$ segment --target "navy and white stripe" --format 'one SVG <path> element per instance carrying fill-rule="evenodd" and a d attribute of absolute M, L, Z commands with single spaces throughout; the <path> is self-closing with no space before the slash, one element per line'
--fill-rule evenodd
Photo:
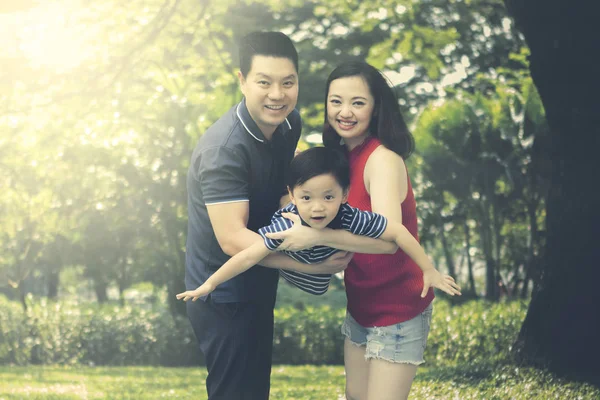
<path fill-rule="evenodd" d="M 354 234 L 378 238 L 385 230 L 387 226 L 387 219 L 381 215 L 371 212 L 359 210 L 346 204 L 342 204 L 335 218 L 328 226 L 329 228 L 346 230 Z M 280 275 L 293 285 L 311 294 L 322 295 L 328 290 L 331 274 L 309 274 L 288 270 L 280 270 Z M 279 239 L 271 239 L 266 237 L 266 233 L 271 233 L 285 231 L 293 226 L 293 222 L 280 215 L 286 212 L 298 215 L 297 208 L 291 203 L 275 213 L 272 218 L 271 225 L 261 228 L 258 233 L 263 237 L 265 245 L 270 251 L 275 251 L 283 241 Z M 297 261 L 308 264 L 315 264 L 323 261 L 339 250 L 325 246 L 317 246 L 297 252 L 282 251 Z"/>

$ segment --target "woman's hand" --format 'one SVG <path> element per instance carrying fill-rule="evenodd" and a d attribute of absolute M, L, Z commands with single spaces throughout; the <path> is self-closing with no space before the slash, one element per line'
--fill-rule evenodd
<path fill-rule="evenodd" d="M 425 297 L 431 286 L 439 289 L 451 295 L 452 296 L 457 295 L 461 295 L 460 287 L 456 283 L 454 279 L 450 276 L 446 274 L 442 274 L 434 268 L 430 268 L 423 272 L 423 279 L 424 285 L 421 297 Z"/>

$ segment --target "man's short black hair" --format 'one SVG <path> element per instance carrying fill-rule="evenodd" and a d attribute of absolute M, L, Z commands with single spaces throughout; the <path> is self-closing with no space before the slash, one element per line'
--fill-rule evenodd
<path fill-rule="evenodd" d="M 303 184 L 310 179 L 317 176 L 327 174 L 333 175 L 338 183 L 344 191 L 348 190 L 350 183 L 350 173 L 348 160 L 345 154 L 341 150 L 323 147 L 313 147 L 298 154 L 292 161 L 290 165 L 287 181 L 288 187 L 292 190 L 296 187 Z"/>
<path fill-rule="evenodd" d="M 280 32 L 267 31 L 265 32 L 253 32 L 248 34 L 241 39 L 239 45 L 239 54 L 240 70 L 243 76 L 246 77 L 251 68 L 254 55 L 258 55 L 290 59 L 294 65 L 297 73 L 298 71 L 298 55 L 295 46 L 289 37 Z"/>

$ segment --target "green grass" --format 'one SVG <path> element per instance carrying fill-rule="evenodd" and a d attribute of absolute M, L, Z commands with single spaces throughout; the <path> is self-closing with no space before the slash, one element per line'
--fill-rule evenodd
<path fill-rule="evenodd" d="M 203 368 L 103 367 L 90 367 L 29 366 L 25 367 L 0 367 L 0 400 L 17 399 L 69 400 L 80 399 L 181 399 L 185 398 L 206 399 L 204 381 L 206 375 Z M 570 382 L 555 378 L 551 374 L 528 368 L 518 368 L 514 366 L 486 364 L 439 368 L 432 367 L 420 369 L 411 394 L 411 399 L 503 400 L 510 399 L 564 399 L 595 400 L 600 398 L 600 390 L 585 384 Z M 344 384 L 344 372 L 341 366 L 282 366 L 273 366 L 271 399 L 334 400 L 342 396 Z"/>

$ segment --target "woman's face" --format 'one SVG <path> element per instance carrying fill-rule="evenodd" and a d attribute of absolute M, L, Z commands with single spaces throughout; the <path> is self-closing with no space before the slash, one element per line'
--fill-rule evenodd
<path fill-rule="evenodd" d="M 330 84 L 327 96 L 327 119 L 332 128 L 342 137 L 349 150 L 361 144 L 369 134 L 369 126 L 371 121 L 375 103 L 374 99 L 364 78 L 360 76 L 352 76 L 333 80 Z"/>

